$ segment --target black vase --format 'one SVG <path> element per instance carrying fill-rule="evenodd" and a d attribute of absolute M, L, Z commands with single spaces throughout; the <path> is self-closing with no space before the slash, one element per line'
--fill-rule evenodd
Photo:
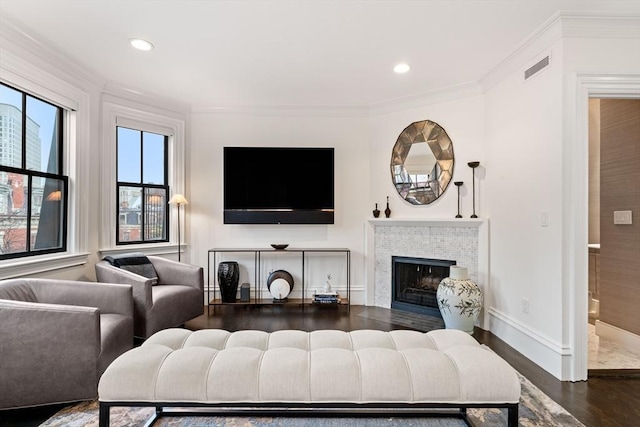
<path fill-rule="evenodd" d="M 385 212 L 385 217 L 388 218 L 390 217 L 391 211 L 390 207 L 389 206 L 389 198 L 387 195 L 387 202 Z"/>
<path fill-rule="evenodd" d="M 236 302 L 236 297 L 239 280 L 239 266 L 237 262 L 233 261 L 229 261 L 225 262 L 220 262 L 218 268 L 218 284 L 220 289 L 222 302 Z"/>

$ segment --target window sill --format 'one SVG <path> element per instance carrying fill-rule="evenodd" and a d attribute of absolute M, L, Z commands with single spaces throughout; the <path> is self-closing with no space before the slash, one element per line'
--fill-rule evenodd
<path fill-rule="evenodd" d="M 64 268 L 82 265 L 88 262 L 89 253 L 84 252 L 73 254 L 57 254 L 37 256 L 32 257 L 8 260 L 0 262 L 1 270 L 0 275 L 0 279 L 5 279 L 23 276 L 56 270 Z"/>
<path fill-rule="evenodd" d="M 134 252 L 140 252 L 146 255 L 159 255 L 178 254 L 178 244 L 162 243 L 160 244 L 151 244 L 129 245 L 124 245 L 113 248 L 108 248 L 100 249 L 99 253 L 101 258 L 106 256 Z M 182 252 L 186 250 L 187 245 L 181 243 L 180 247 Z"/>

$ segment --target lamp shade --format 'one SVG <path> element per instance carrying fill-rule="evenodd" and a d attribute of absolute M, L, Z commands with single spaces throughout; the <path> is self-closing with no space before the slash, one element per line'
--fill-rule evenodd
<path fill-rule="evenodd" d="M 46 198 L 47 201 L 60 201 L 62 198 L 62 193 L 60 190 L 56 190 L 49 193 L 49 194 Z"/>
<path fill-rule="evenodd" d="M 174 194 L 173 196 L 168 203 L 171 204 L 189 204 L 189 203 L 185 197 L 181 194 Z"/>

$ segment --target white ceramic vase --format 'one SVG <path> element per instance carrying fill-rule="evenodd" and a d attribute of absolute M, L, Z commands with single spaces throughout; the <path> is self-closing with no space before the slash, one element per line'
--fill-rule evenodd
<path fill-rule="evenodd" d="M 440 283 L 437 289 L 437 297 L 438 305 L 447 329 L 459 329 L 471 334 L 473 333 L 474 325 L 480 313 L 483 301 L 483 295 L 482 291 L 475 282 L 468 278 L 467 268 L 458 266 L 450 266 L 450 277 L 444 278 Z"/>

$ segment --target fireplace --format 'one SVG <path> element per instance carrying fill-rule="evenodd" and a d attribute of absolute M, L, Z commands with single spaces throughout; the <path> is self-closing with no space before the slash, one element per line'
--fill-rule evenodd
<path fill-rule="evenodd" d="M 455 265 L 457 261 L 438 259 L 392 256 L 392 289 L 391 308 L 399 309 L 434 316 L 441 317 L 436 298 L 437 287 L 442 279 L 449 276 L 450 266 Z"/>

